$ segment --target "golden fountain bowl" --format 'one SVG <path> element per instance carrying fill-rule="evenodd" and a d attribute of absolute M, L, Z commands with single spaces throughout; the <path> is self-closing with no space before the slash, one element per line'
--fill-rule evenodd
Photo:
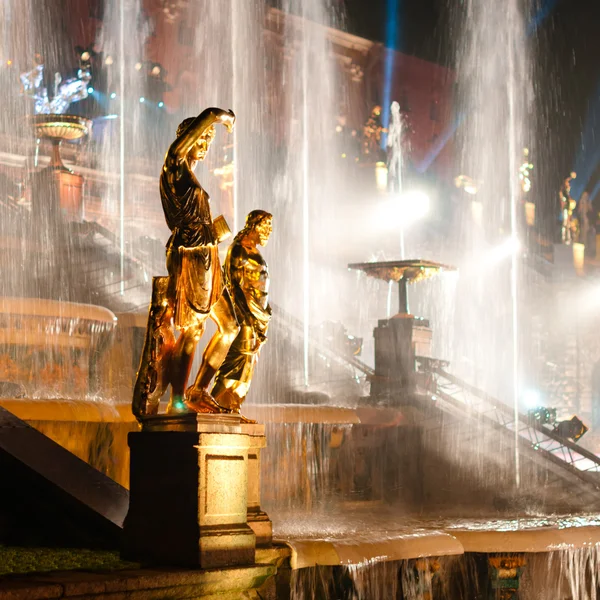
<path fill-rule="evenodd" d="M 348 269 L 360 270 L 364 272 L 369 276 L 388 282 L 392 281 L 399 282 L 403 280 L 409 283 L 414 283 L 433 276 L 442 271 L 456 271 L 455 267 L 431 261 L 420 259 L 412 259 L 410 260 L 405 260 L 378 262 L 357 263 L 349 264 Z"/>
<path fill-rule="evenodd" d="M 92 121 L 82 117 L 72 115 L 58 114 L 36 114 L 30 118 L 35 128 L 37 137 L 55 140 L 67 140 L 71 141 L 79 139 L 90 133 L 92 128 Z"/>

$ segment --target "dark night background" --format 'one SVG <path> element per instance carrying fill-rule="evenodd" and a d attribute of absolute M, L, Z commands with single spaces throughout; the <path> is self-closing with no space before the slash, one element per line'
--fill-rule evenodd
<path fill-rule="evenodd" d="M 538 16 L 539 23 L 531 40 L 533 66 L 532 70 L 536 93 L 536 114 L 532 115 L 536 153 L 532 158 L 535 166 L 534 189 L 538 206 L 543 206 L 547 234 L 553 229 L 558 208 L 557 192 L 562 180 L 575 165 L 578 154 L 583 152 L 584 162 L 599 162 L 600 156 L 595 157 L 596 147 L 594 132 L 600 124 L 600 0 L 539 0 L 532 8 L 532 14 Z M 345 28 L 351 33 L 385 43 L 389 6 L 398 9 L 397 50 L 449 66 L 453 68 L 457 38 L 452 38 L 449 24 L 454 21 L 452 11 L 461 4 L 459 0 L 360 0 L 345 0 Z M 596 168 L 586 188 L 591 192 L 600 179 L 600 169 Z M 600 193 L 595 199 L 596 210 L 600 209 Z M 573 186 L 574 195 L 583 191 Z"/>

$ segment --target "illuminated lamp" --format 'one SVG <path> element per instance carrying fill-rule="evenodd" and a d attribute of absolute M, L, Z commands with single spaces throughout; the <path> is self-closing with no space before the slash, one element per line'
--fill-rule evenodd
<path fill-rule="evenodd" d="M 388 171 L 386 164 L 381 161 L 376 163 L 375 168 L 375 177 L 377 190 L 384 193 L 387 189 Z"/>
<path fill-rule="evenodd" d="M 572 247 L 573 249 L 573 262 L 575 270 L 578 275 L 584 275 L 585 270 L 584 266 L 585 260 L 585 245 L 582 243 L 573 243 Z"/>
<path fill-rule="evenodd" d="M 525 202 L 525 217 L 527 226 L 532 227 L 535 225 L 535 204 L 532 202 Z"/>

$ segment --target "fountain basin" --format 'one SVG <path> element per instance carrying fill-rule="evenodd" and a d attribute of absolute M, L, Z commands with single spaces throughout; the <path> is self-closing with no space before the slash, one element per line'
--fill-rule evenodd
<path fill-rule="evenodd" d="M 79 116 L 60 114 L 36 114 L 31 117 L 36 133 L 39 138 L 44 138 L 52 140 L 64 140 L 73 141 L 81 138 L 89 134 L 92 128 L 92 122 L 88 119 Z"/>
<path fill-rule="evenodd" d="M 292 569 L 299 569 L 317 566 L 358 565 L 374 561 L 393 561 L 417 558 L 446 556 L 463 554 L 464 550 L 460 542 L 453 536 L 443 532 L 433 531 L 425 533 L 407 533 L 387 540 L 383 535 L 380 540 L 375 537 L 372 541 L 332 540 L 288 540 L 284 541 L 293 550 L 290 563 Z"/>
<path fill-rule="evenodd" d="M 116 316 L 107 309 L 97 306 L 42 299 L 2 297 L 0 301 L 0 382 L 3 386 L 2 395 L 6 396 L 15 391 L 27 397 L 34 398 L 42 394 L 63 398 L 79 398 L 90 393 L 90 374 L 97 366 L 92 359 L 93 352 L 101 349 L 101 344 L 116 326 Z"/>

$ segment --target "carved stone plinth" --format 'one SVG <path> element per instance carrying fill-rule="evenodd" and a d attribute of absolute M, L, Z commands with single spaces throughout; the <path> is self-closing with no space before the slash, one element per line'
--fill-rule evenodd
<path fill-rule="evenodd" d="M 243 432 L 238 417 L 186 415 L 173 420 L 165 417 L 156 417 L 145 422 L 143 430 L 129 434 L 131 461 L 130 486 L 130 507 L 124 526 L 123 558 L 148 564 L 210 568 L 255 564 L 256 536 L 247 523 L 249 453 L 256 443 L 252 435 Z"/>
<path fill-rule="evenodd" d="M 260 505 L 261 479 L 261 470 L 260 453 L 262 448 L 266 447 L 266 438 L 264 432 L 265 426 L 261 424 L 243 424 L 242 429 L 251 439 L 251 445 L 249 450 L 248 475 L 248 487 L 247 522 L 254 532 L 256 536 L 256 542 L 257 546 L 269 546 L 272 541 L 272 523 L 267 514 L 262 510 Z"/>
<path fill-rule="evenodd" d="M 414 391 L 415 385 L 415 356 L 430 356 L 431 329 L 427 320 L 412 316 L 400 314 L 390 319 L 379 320 L 378 325 L 374 330 L 375 346 L 375 375 L 371 383 L 371 396 L 384 396 L 392 390 L 410 392 Z"/>

